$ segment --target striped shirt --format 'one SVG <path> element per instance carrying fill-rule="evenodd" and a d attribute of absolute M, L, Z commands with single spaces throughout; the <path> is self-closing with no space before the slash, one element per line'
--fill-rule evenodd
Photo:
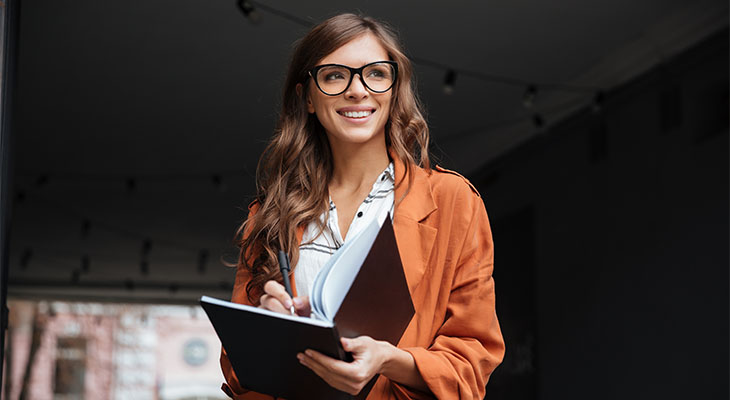
<path fill-rule="evenodd" d="M 325 224 L 325 231 L 320 231 L 317 223 L 313 222 L 305 229 L 299 251 L 300 251 L 298 264 L 294 270 L 294 276 L 298 296 L 309 295 L 315 278 L 320 269 L 325 265 L 335 251 L 344 243 L 366 227 L 376 217 L 381 227 L 388 213 L 392 217 L 394 201 L 394 166 L 391 162 L 386 169 L 379 175 L 372 187 L 371 191 L 359 207 L 347 231 L 346 239 L 343 240 L 339 229 L 337 209 L 333 201 L 329 198 L 329 217 Z M 325 213 L 319 218 L 324 221 Z"/>

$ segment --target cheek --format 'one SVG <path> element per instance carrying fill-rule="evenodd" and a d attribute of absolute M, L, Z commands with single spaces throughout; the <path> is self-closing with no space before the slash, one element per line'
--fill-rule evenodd
<path fill-rule="evenodd" d="M 307 106 L 308 111 L 310 114 L 314 113 L 319 114 L 325 109 L 323 108 L 326 104 L 327 99 L 323 99 L 321 94 L 317 88 L 311 85 L 308 87 Z"/>
<path fill-rule="evenodd" d="M 388 99 L 383 99 L 383 101 L 381 101 L 382 111 L 384 112 L 382 118 L 386 119 L 384 120 L 389 120 L 391 115 L 392 107 L 392 98 L 386 98 Z"/>

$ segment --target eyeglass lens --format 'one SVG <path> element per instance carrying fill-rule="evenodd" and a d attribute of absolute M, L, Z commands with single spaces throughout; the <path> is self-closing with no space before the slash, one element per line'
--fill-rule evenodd
<path fill-rule="evenodd" d="M 328 94 L 333 95 L 339 94 L 345 91 L 351 81 L 351 70 L 340 66 L 326 66 L 318 70 L 316 78 L 317 83 L 321 90 Z M 387 63 L 374 63 L 365 67 L 362 72 L 362 79 L 366 87 L 373 92 L 384 92 L 391 88 L 394 82 L 395 73 L 393 66 Z"/>

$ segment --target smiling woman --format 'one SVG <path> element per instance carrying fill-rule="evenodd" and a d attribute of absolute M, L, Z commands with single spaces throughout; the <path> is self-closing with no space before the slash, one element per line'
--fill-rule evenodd
<path fill-rule="evenodd" d="M 257 175 L 258 193 L 246 221 L 240 228 L 240 253 L 232 300 L 287 314 L 292 307 L 299 315 L 310 316 L 309 294 L 314 276 L 338 248 L 374 220 L 381 224 L 390 216 L 416 313 L 396 346 L 364 336 L 342 339 L 342 348 L 353 355 L 353 362 L 338 361 L 310 349 L 298 355 L 299 361 L 336 389 L 357 395 L 374 376 L 379 375 L 368 395 L 368 399 L 449 398 L 484 398 L 486 382 L 504 355 L 504 345 L 494 307 L 493 257 L 491 232 L 484 205 L 477 191 L 460 175 L 437 167 L 431 170 L 427 149 L 429 133 L 412 85 L 412 67 L 393 31 L 377 20 L 344 13 L 315 26 L 296 46 L 288 71 L 277 130 L 260 160 Z M 227 382 L 222 389 L 234 399 L 263 398 L 241 386 L 224 351 L 220 359 Z M 279 249 L 287 253 L 293 264 L 294 298 L 284 289 L 277 259 Z"/>

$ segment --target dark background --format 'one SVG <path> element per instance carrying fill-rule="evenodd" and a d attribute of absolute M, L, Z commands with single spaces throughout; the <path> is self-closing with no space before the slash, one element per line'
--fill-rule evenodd
<path fill-rule="evenodd" d="M 390 21 L 399 29 L 416 66 L 419 92 L 426 106 L 438 164 L 461 171 L 477 186 L 485 201 L 494 231 L 498 312 L 507 343 L 507 356 L 488 387 L 489 399 L 728 398 L 728 5 L 725 1 L 496 2 L 339 3 L 279 1 L 253 3 L 262 21 L 255 25 L 230 1 L 155 1 L 137 2 L 25 0 L 21 3 L 12 131 L 12 206 L 8 294 L 11 299 L 54 299 L 192 304 L 201 294 L 229 297 L 234 273 L 221 262 L 236 258 L 231 239 L 254 192 L 253 176 L 258 156 L 273 128 L 283 74 L 292 43 L 309 25 L 339 11 L 359 11 Z M 451 95 L 443 89 L 449 69 L 456 72 Z"/>

